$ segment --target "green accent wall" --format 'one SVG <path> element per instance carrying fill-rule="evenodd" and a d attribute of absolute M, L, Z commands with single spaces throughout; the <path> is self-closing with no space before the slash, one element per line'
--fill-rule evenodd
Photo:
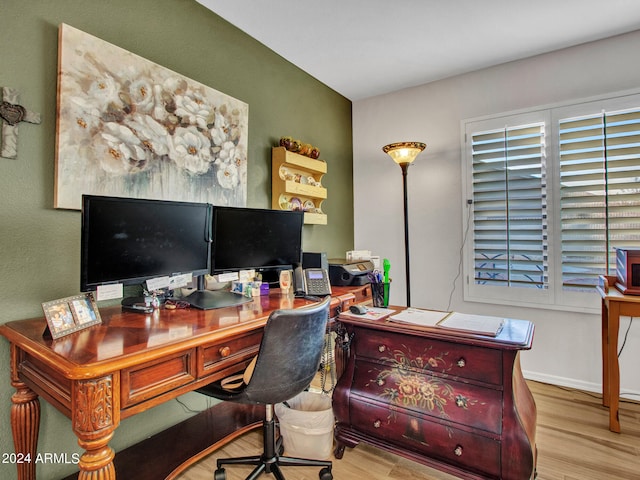
<path fill-rule="evenodd" d="M 330 257 L 339 257 L 353 247 L 352 131 L 351 102 L 192 0 L 0 0 L 0 86 L 16 88 L 20 92 L 22 105 L 42 115 L 41 125 L 19 124 L 18 159 L 0 158 L 0 251 L 1 265 L 0 289 L 3 294 L 0 323 L 42 315 L 41 302 L 77 294 L 79 290 L 80 212 L 53 209 L 55 141 L 58 26 L 65 23 L 241 100 L 249 104 L 248 206 L 270 208 L 271 168 L 270 151 L 281 136 L 288 135 L 318 146 L 329 167 L 322 184 L 328 188 L 328 198 L 322 205 L 328 216 L 328 225 L 305 226 L 303 248 L 307 251 L 326 251 Z M 123 421 L 110 445 L 117 451 L 153 434 L 207 406 L 211 401 L 197 394 L 188 395 Z M 68 419 L 43 401 L 38 453 L 80 453 Z M 0 454 L 13 452 L 10 430 L 10 398 L 14 391 L 10 386 L 8 341 L 0 339 L 0 360 L 5 367 L 0 373 Z M 38 465 L 38 478 L 43 480 L 59 478 L 73 471 L 74 465 Z M 14 465 L 0 464 L 0 479 L 13 479 L 16 475 Z M 287 28 L 285 17 L 282 23 L 272 28 Z"/>

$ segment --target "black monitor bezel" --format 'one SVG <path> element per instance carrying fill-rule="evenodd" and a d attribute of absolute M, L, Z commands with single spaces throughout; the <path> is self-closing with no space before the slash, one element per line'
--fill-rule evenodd
<path fill-rule="evenodd" d="M 214 275 L 245 270 L 254 270 L 261 273 L 294 268 L 301 264 L 303 250 L 302 246 L 304 221 L 304 212 L 300 211 L 294 211 L 245 207 L 217 206 L 213 206 L 212 213 L 212 237 L 213 241 L 211 247 L 211 274 Z M 233 265 L 226 265 L 220 266 L 216 264 L 216 258 L 218 243 L 216 242 L 217 230 L 217 226 L 216 219 L 219 212 L 225 212 L 227 211 L 241 211 L 241 213 L 260 214 L 276 217 L 285 216 L 296 219 L 299 226 L 295 232 L 287 232 L 288 235 L 296 235 L 298 247 L 298 253 L 297 258 L 291 258 L 292 262 L 272 263 L 265 263 L 258 265 L 253 265 L 249 263 Z"/>
<path fill-rule="evenodd" d="M 211 205 L 206 203 L 142 198 L 109 196 L 83 194 L 81 215 L 82 219 L 81 234 L 81 244 L 80 291 L 85 292 L 96 290 L 101 285 L 117 284 L 130 285 L 141 284 L 150 279 L 165 276 L 192 273 L 194 277 L 201 276 L 209 273 L 211 264 Z M 88 279 L 88 266 L 90 253 L 88 248 L 90 230 L 89 226 L 91 211 L 91 203 L 96 201 L 158 205 L 170 204 L 174 206 L 205 207 L 207 212 L 207 218 L 205 227 L 207 231 L 203 232 L 203 236 L 207 244 L 206 266 L 199 269 L 179 272 L 163 272 L 163 274 L 152 274 L 140 276 L 130 276 L 123 278 L 98 281 Z"/>

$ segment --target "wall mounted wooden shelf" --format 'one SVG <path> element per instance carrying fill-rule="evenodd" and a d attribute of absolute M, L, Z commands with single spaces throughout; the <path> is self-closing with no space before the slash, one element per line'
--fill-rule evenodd
<path fill-rule="evenodd" d="M 327 189 L 321 185 L 322 178 L 327 171 L 327 164 L 322 160 L 313 159 L 287 150 L 283 147 L 272 147 L 272 208 L 280 210 L 301 210 L 305 211 L 304 220 L 305 224 L 327 224 L 327 215 L 322 212 L 321 204 L 327 197 Z"/>

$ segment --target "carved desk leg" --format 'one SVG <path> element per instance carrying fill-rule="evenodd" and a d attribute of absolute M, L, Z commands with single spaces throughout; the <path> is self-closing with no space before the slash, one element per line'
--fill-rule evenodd
<path fill-rule="evenodd" d="M 113 461 L 115 452 L 107 445 L 120 421 L 119 388 L 118 381 L 112 375 L 96 379 L 78 381 L 74 382 L 73 399 L 75 406 L 72 410 L 72 416 L 73 428 L 78 438 L 78 443 L 85 451 L 80 459 L 79 465 L 80 469 L 79 480 L 115 480 L 116 476 Z"/>
<path fill-rule="evenodd" d="M 16 391 L 12 396 L 11 423 L 15 453 L 21 456 L 23 461 L 17 463 L 17 480 L 26 480 L 35 479 L 35 462 L 40 420 L 40 404 L 37 394 L 19 380 L 17 373 L 18 355 L 17 349 L 11 345 L 11 382 Z"/>
<path fill-rule="evenodd" d="M 18 381 L 12 381 L 12 385 L 16 388 L 16 392 L 12 397 L 11 418 L 11 422 L 15 452 L 19 457 L 20 461 L 16 462 L 18 476 L 18 480 L 35 479 L 35 467 L 36 451 L 39 431 L 40 415 L 40 403 L 37 395 L 23 383 Z"/>

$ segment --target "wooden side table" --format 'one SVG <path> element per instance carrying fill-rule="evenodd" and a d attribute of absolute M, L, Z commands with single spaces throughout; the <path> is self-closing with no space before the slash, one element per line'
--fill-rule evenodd
<path fill-rule="evenodd" d="M 640 316 L 640 296 L 624 295 L 615 288 L 616 276 L 600 276 L 600 281 L 597 289 L 602 299 L 602 347 L 603 405 L 609 408 L 609 429 L 614 432 L 620 433 L 619 411 L 620 377 L 618 354 L 618 339 L 620 323 L 620 316 Z"/>

